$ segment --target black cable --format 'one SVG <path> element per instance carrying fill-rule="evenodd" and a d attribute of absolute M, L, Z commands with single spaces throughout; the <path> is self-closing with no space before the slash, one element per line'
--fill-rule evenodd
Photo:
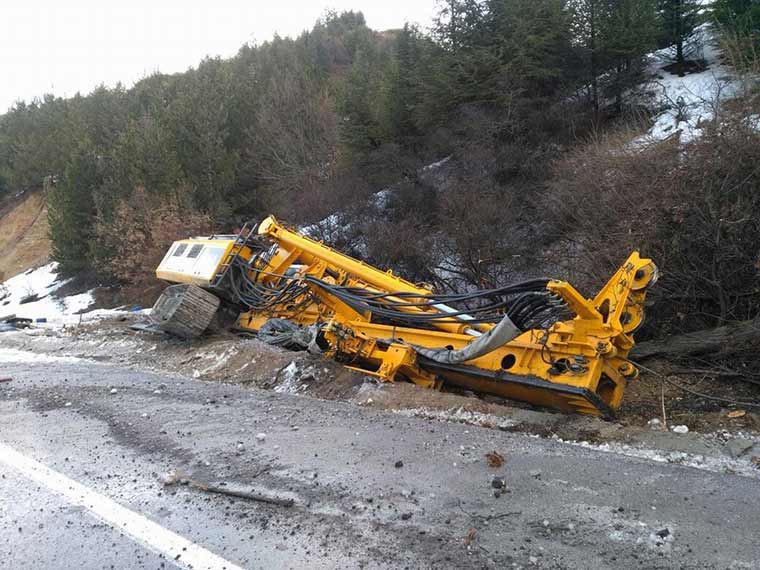
<path fill-rule="evenodd" d="M 258 251 L 247 263 L 242 257 L 235 260 L 235 270 L 228 273 L 230 293 L 235 301 L 250 309 L 266 312 L 278 306 L 302 300 L 296 303 L 296 307 L 306 307 L 313 299 L 312 287 L 320 287 L 360 313 L 371 313 L 374 318 L 421 327 L 429 327 L 437 324 L 466 322 L 473 325 L 498 322 L 507 314 L 522 331 L 538 326 L 547 326 L 552 321 L 556 321 L 567 308 L 564 302 L 558 302 L 556 297 L 546 291 L 547 279 L 534 279 L 492 289 L 456 294 L 421 294 L 407 291 L 397 292 L 374 292 L 363 288 L 332 284 L 312 276 L 294 276 L 264 271 L 255 266 L 265 259 L 268 252 Z M 436 305 L 466 304 L 486 299 L 491 302 L 447 312 L 441 311 Z M 267 285 L 261 282 L 260 276 L 277 278 L 275 283 Z M 465 320 L 457 317 L 472 317 Z"/>

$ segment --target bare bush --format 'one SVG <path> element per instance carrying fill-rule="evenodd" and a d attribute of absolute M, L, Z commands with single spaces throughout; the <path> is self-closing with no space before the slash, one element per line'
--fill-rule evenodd
<path fill-rule="evenodd" d="M 732 110 L 723 112 L 720 122 L 706 126 L 702 136 L 687 145 L 679 145 L 676 137 L 644 147 L 623 143 L 631 137 L 626 133 L 609 136 L 591 142 L 558 164 L 546 203 L 552 214 L 559 238 L 565 243 L 564 263 L 583 282 L 597 281 L 612 270 L 635 248 L 655 259 L 664 276 L 652 293 L 656 307 L 648 313 L 655 319 L 654 326 L 662 331 L 688 330 L 721 324 L 727 321 L 752 318 L 760 312 L 760 133 L 747 119 L 751 114 L 747 106 L 734 103 Z"/>
<path fill-rule="evenodd" d="M 186 198 L 189 194 L 180 190 L 170 196 L 152 196 L 142 187 L 138 187 L 131 196 L 117 204 L 112 218 L 107 221 L 100 216 L 95 227 L 100 248 L 109 253 L 98 269 L 103 273 L 113 276 L 125 285 L 125 298 L 135 302 L 150 304 L 155 300 L 163 287 L 162 283 L 156 278 L 154 272 L 173 240 L 211 232 L 213 226 L 212 219 L 207 215 L 199 212 L 190 205 Z"/>

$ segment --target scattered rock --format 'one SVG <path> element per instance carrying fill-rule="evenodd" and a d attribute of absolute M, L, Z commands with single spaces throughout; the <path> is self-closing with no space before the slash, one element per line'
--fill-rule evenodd
<path fill-rule="evenodd" d="M 412 513 L 408 512 L 406 512 L 400 515 L 402 520 L 407 520 L 411 519 L 412 515 Z"/>
<path fill-rule="evenodd" d="M 496 476 L 492 478 L 491 484 L 492 488 L 501 490 L 502 489 L 506 488 L 506 483 L 504 478 Z"/>
<path fill-rule="evenodd" d="M 170 486 L 180 482 L 181 475 L 175 470 L 163 474 L 163 475 L 159 476 L 159 480 L 162 484 L 166 486 Z"/>
<path fill-rule="evenodd" d="M 728 455 L 735 459 L 740 457 L 754 447 L 754 441 L 748 439 L 736 438 L 726 442 L 725 449 Z"/>
<path fill-rule="evenodd" d="M 681 434 L 685 434 L 689 432 L 689 428 L 685 425 L 678 425 L 672 427 L 672 431 L 675 433 Z"/>
<path fill-rule="evenodd" d="M 72 402 L 66 402 L 65 405 L 65 407 L 70 407 L 72 406 Z"/>
<path fill-rule="evenodd" d="M 656 429 L 660 429 L 662 425 L 661 419 L 657 418 L 653 418 L 647 422 L 647 425 L 651 427 L 649 428 Z"/>
<path fill-rule="evenodd" d="M 255 435 L 255 439 L 259 442 L 264 442 L 266 439 L 266 433 L 260 432 L 262 433 L 258 433 Z"/>
<path fill-rule="evenodd" d="M 112 388 L 109 393 L 113 395 L 113 394 L 117 394 L 118 392 L 119 391 L 115 388 Z"/>
<path fill-rule="evenodd" d="M 541 477 L 541 471 L 539 470 L 530 470 L 529 473 L 530 477 L 537 479 L 540 479 Z"/>
<path fill-rule="evenodd" d="M 649 537 L 649 544 L 662 550 L 665 553 L 670 553 L 672 549 L 673 535 L 670 529 L 665 527 L 651 533 Z"/>
<path fill-rule="evenodd" d="M 402 468 L 404 464 L 403 465 L 403 461 L 399 460 L 395 462 L 394 467 L 397 468 Z"/>

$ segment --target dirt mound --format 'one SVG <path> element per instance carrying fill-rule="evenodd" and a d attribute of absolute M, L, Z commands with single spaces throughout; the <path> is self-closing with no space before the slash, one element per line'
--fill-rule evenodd
<path fill-rule="evenodd" d="M 28 193 L 19 200 L 0 210 L 0 273 L 1 281 L 17 275 L 29 268 L 43 263 L 49 258 L 51 251 L 51 246 L 48 234 L 47 208 L 44 193 L 39 191 Z"/>

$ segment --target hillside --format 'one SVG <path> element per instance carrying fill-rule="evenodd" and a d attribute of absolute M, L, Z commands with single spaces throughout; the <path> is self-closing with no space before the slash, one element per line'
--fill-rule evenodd
<path fill-rule="evenodd" d="M 119 302 L 149 307 L 162 290 L 153 270 L 176 237 L 230 231 L 271 214 L 287 223 L 310 229 L 328 244 L 415 282 L 429 283 L 446 292 L 496 288 L 516 281 L 547 276 L 571 281 L 585 294 L 597 289 L 634 249 L 657 262 L 663 275 L 651 297 L 641 340 L 705 329 L 754 318 L 760 311 L 759 274 L 760 210 L 756 166 L 760 160 L 757 30 L 736 20 L 737 3 L 721 0 L 708 9 L 703 2 L 632 0 L 616 3 L 508 0 L 450 0 L 428 31 L 409 26 L 391 33 L 373 30 L 360 12 L 328 13 L 302 35 L 243 46 L 231 59 L 208 58 L 181 74 L 148 76 L 131 87 L 101 87 L 89 94 L 19 103 L 0 119 L 0 193 L 30 192 L 47 181 L 47 217 L 40 195 L 33 194 L 2 220 L 3 254 L 9 275 L 43 260 L 49 252 L 43 223 L 48 219 L 54 260 L 62 279 L 81 274 L 98 283 L 121 286 Z"/>
<path fill-rule="evenodd" d="M 44 194 L 39 192 L 29 192 L 0 209 L 0 275 L 8 279 L 30 268 L 42 264 L 47 261 L 51 253 L 51 246 L 48 233 L 47 207 Z"/>

